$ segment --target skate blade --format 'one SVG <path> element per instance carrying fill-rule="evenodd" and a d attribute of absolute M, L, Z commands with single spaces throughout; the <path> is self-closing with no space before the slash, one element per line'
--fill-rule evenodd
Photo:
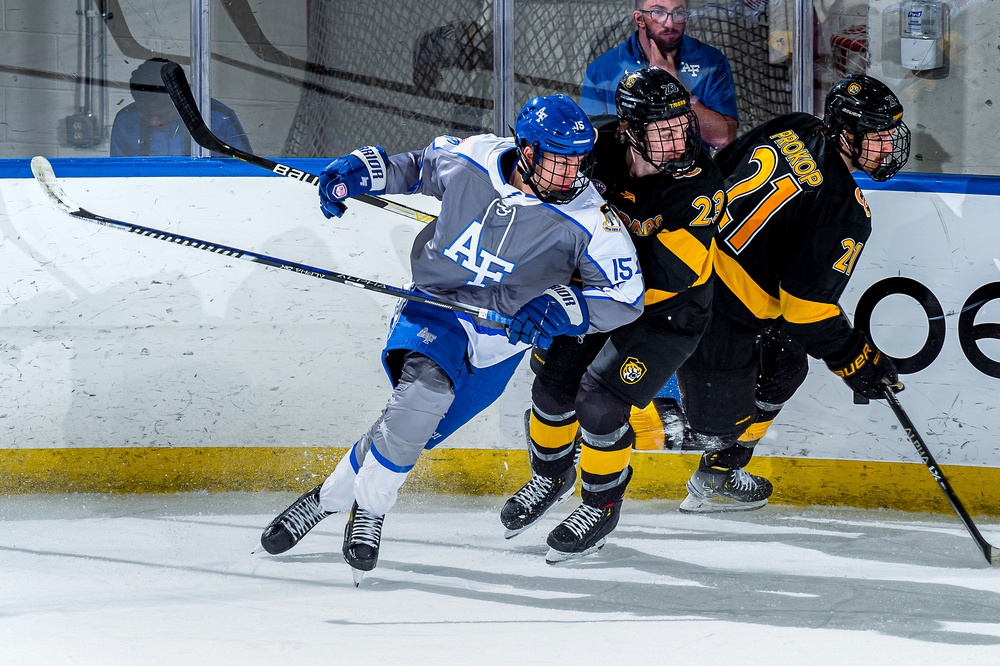
<path fill-rule="evenodd" d="M 595 545 L 581 552 L 575 552 L 571 553 L 560 551 L 550 547 L 545 559 L 546 563 L 551 565 L 570 560 L 578 559 L 597 552 L 606 544 L 606 536 Z"/>
<path fill-rule="evenodd" d="M 767 499 L 754 502 L 739 502 L 731 499 L 719 497 L 709 498 L 699 498 L 689 494 L 681 503 L 677 509 L 682 513 L 709 513 L 742 512 L 760 509 L 767 504 Z"/>
<path fill-rule="evenodd" d="M 513 529 L 506 529 L 504 536 L 505 539 L 510 539 L 522 533 L 535 525 L 546 515 L 554 509 L 567 501 L 574 494 L 575 484 L 568 489 L 569 490 L 555 500 L 551 506 L 547 510 L 540 514 L 531 522 L 521 528 Z"/>
<path fill-rule="evenodd" d="M 356 569 L 352 567 L 352 571 L 353 581 L 356 588 L 359 587 L 367 571 Z"/>

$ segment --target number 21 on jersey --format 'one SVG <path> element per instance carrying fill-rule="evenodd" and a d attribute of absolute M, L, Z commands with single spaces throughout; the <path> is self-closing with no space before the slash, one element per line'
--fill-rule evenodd
<path fill-rule="evenodd" d="M 749 177 L 734 184 L 726 193 L 730 203 L 742 197 L 756 193 L 760 190 L 767 188 L 757 205 L 750 214 L 729 233 L 724 242 L 738 255 L 776 213 L 802 190 L 801 184 L 789 173 L 772 179 L 778 163 L 777 151 L 767 145 L 756 148 L 750 159 L 758 165 L 758 171 Z M 721 233 L 732 221 L 727 212 L 718 226 Z"/>

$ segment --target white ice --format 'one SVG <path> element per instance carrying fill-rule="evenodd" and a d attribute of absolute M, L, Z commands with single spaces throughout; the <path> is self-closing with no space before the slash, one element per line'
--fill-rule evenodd
<path fill-rule="evenodd" d="M 1000 664 L 1000 570 L 989 567 L 956 517 L 892 512 L 770 506 L 753 513 L 706 516 L 679 515 L 676 501 L 626 502 L 622 522 L 602 552 L 557 566 L 544 563 L 545 535 L 572 506 L 561 507 L 538 526 L 508 541 L 497 517 L 502 498 L 406 495 L 386 520 L 379 565 L 356 589 L 340 553 L 344 516 L 330 516 L 294 549 L 279 557 L 255 552 L 261 528 L 296 496 L 288 493 L 229 493 L 140 496 L 44 495 L 0 497 L 0 665 L 111 664 L 369 665 L 384 664 L 712 664 L 728 666 L 806 664 Z M 1000 543 L 1000 525 L 979 519 L 985 538 Z"/>

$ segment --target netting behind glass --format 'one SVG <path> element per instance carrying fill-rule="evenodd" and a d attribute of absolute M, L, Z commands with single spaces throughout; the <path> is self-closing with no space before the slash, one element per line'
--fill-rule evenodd
<path fill-rule="evenodd" d="M 298 109 L 285 146 L 285 155 L 308 157 L 338 155 L 366 143 L 381 143 L 390 153 L 421 147 L 440 134 L 464 136 L 493 130 L 493 0 L 383 0 L 378 3 L 341 0 L 309 0 L 309 66 Z M 632 2 L 541 0 L 518 0 L 514 6 L 514 104 L 517 108 L 533 95 L 560 92 L 578 99 L 580 83 L 587 65 L 599 54 L 632 35 Z M 791 109 L 790 69 L 787 60 L 775 62 L 767 47 L 769 32 L 766 5 L 748 0 L 725 6 L 712 4 L 695 9 L 686 33 L 721 49 L 730 60 L 737 88 L 738 106 L 743 130 Z"/>

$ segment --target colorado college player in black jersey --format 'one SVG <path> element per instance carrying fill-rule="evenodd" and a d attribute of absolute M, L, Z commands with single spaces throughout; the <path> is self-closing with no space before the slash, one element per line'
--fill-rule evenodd
<path fill-rule="evenodd" d="M 599 125 L 593 181 L 619 216 L 635 244 L 646 288 L 644 313 L 637 321 L 609 333 L 557 338 L 544 357 L 538 349 L 531 357 L 535 373 L 528 433 L 532 478 L 502 507 L 501 518 L 509 538 L 521 532 L 572 493 L 575 480 L 575 440 L 578 429 L 582 443 L 580 458 L 583 503 L 548 535 L 549 563 L 597 551 L 617 524 L 622 497 L 632 474 L 628 463 L 636 434 L 628 423 L 631 407 L 645 407 L 695 348 L 710 317 L 713 237 L 724 207 L 724 181 L 714 162 L 701 152 L 697 118 L 691 110 L 689 93 L 665 70 L 647 68 L 625 75 L 616 91 L 617 118 Z"/>
<path fill-rule="evenodd" d="M 860 169 L 877 181 L 888 180 L 900 170 L 909 156 L 910 136 L 899 100 L 884 84 L 869 76 L 851 76 L 836 84 L 827 96 L 824 120 L 802 113 L 788 114 L 762 124 L 721 151 L 715 158 L 726 178 L 728 204 L 717 237 L 715 296 L 711 323 L 696 351 L 678 374 L 688 421 L 706 451 L 688 486 L 681 512 L 709 512 L 760 509 L 773 491 L 770 481 L 743 470 L 777 410 L 805 378 L 806 354 L 821 359 L 856 392 L 868 398 L 880 398 L 885 385 L 902 390 L 892 359 L 879 352 L 864 333 L 855 329 L 837 304 L 871 232 L 871 212 L 851 172 Z"/>

